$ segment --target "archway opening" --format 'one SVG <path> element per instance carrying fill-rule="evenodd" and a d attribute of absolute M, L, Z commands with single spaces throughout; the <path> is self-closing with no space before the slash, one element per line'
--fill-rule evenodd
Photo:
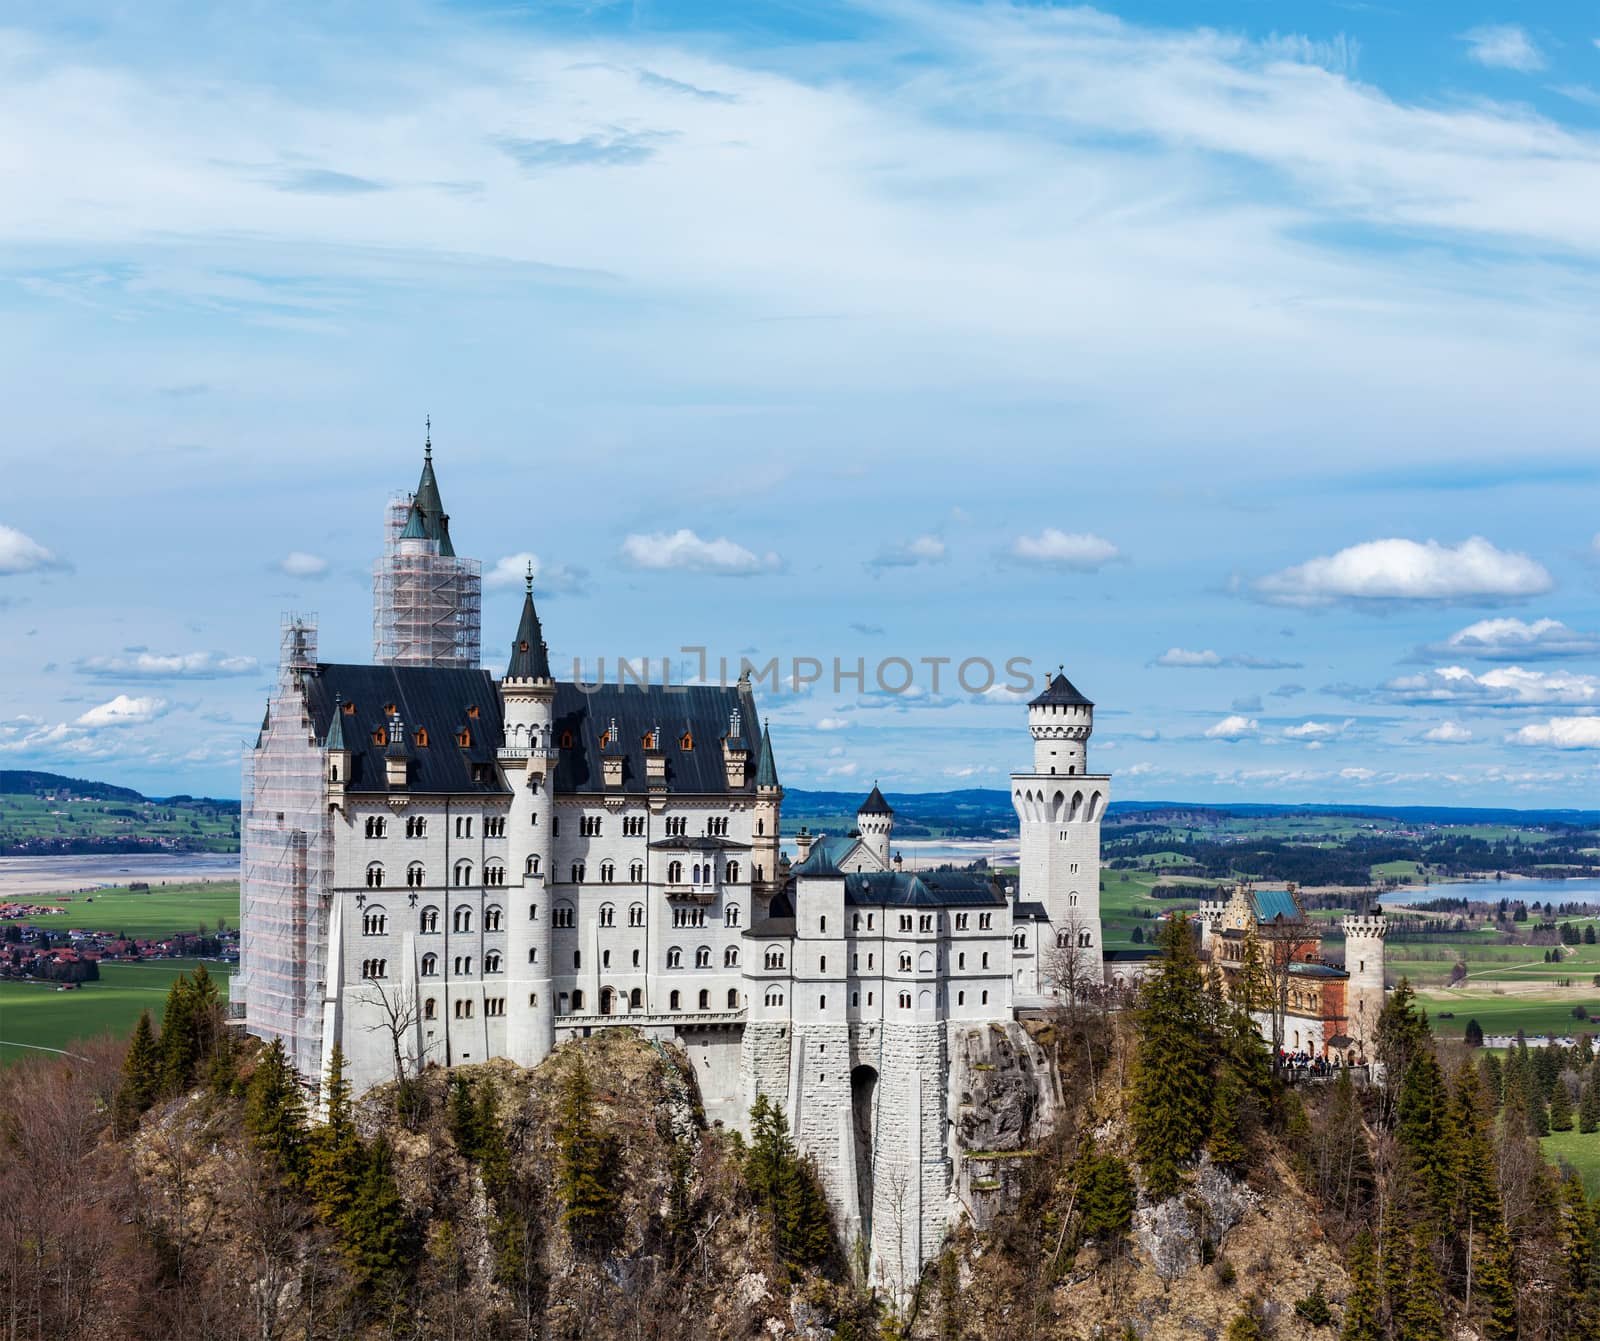
<path fill-rule="evenodd" d="M 874 1142 L 876 1093 L 879 1077 L 875 1068 L 862 1064 L 851 1071 L 851 1088 L 854 1146 L 858 1200 L 858 1220 L 863 1240 L 870 1244 L 872 1229 Z"/>

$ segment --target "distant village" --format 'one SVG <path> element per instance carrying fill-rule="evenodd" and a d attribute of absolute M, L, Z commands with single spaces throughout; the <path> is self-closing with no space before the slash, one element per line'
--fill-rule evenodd
<path fill-rule="evenodd" d="M 198 929 L 154 938 L 124 938 L 113 933 L 57 926 L 75 911 L 57 903 L 0 902 L 0 979 L 49 981 L 70 989 L 84 982 L 98 981 L 101 962 L 137 962 L 174 958 L 208 958 L 236 964 L 239 956 L 237 928 Z"/>

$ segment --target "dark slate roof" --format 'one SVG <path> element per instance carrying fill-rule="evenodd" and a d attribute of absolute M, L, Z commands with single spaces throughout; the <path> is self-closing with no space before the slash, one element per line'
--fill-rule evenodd
<path fill-rule="evenodd" d="M 494 760 L 503 735 L 500 697 L 492 678 L 486 671 L 462 668 L 410 667 L 321 664 L 303 678 L 308 707 L 315 737 L 325 740 L 332 727 L 336 697 L 355 707 L 342 726 L 352 758 L 348 787 L 351 792 L 388 792 L 383 747 L 374 743 L 374 734 L 389 727 L 384 708 L 393 703 L 405 727 L 411 760 L 405 793 L 456 793 L 503 794 L 507 790 Z M 468 728 L 471 743 L 466 749 L 457 744 L 457 732 Z M 414 744 L 418 728 L 428 731 L 429 745 L 419 747 Z M 475 719 L 468 715 L 472 706 L 479 712 Z"/>
<path fill-rule="evenodd" d="M 1288 890 L 1262 890 L 1250 889 L 1249 894 L 1257 920 L 1268 923 L 1281 915 L 1285 921 L 1297 922 L 1303 920 L 1303 914 Z"/>
<path fill-rule="evenodd" d="M 1295 976 L 1327 979 L 1332 978 L 1348 978 L 1348 971 L 1323 964 L 1311 964 L 1297 961 L 1289 963 L 1288 970 L 1291 976 Z"/>
<path fill-rule="evenodd" d="M 1043 921 L 1048 921 L 1048 914 L 1043 904 L 1036 902 L 1020 902 L 1015 905 L 1014 916 L 1020 919 Z"/>
<path fill-rule="evenodd" d="M 714 850 L 729 851 L 746 851 L 751 850 L 752 845 L 728 838 L 716 836 L 673 836 L 651 842 L 648 846 L 653 849 L 700 851 Z"/>
<path fill-rule="evenodd" d="M 858 809 L 857 814 L 884 815 L 891 815 L 895 813 L 875 783 L 871 793 Z"/>
<path fill-rule="evenodd" d="M 756 777 L 757 787 L 777 787 L 779 783 L 773 753 L 770 721 L 766 729 L 762 734 Z"/>
<path fill-rule="evenodd" d="M 419 515 L 427 537 L 438 542 L 440 556 L 454 557 L 455 553 L 448 531 L 448 516 L 444 510 L 431 458 L 431 425 L 425 449 L 425 459 L 418 487 L 413 497 L 414 513 Z"/>
<path fill-rule="evenodd" d="M 559 743 L 570 732 L 572 747 L 560 749 L 555 776 L 556 791 L 563 794 L 606 792 L 601 761 L 601 736 L 616 719 L 623 758 L 621 791 L 647 791 L 644 738 L 657 728 L 661 728 L 667 790 L 675 794 L 729 794 L 721 744 L 734 708 L 740 709 L 747 720 L 756 721 L 755 705 L 748 686 L 602 685 L 591 692 L 573 683 L 557 683 L 554 710 L 554 734 Z M 737 794 L 754 794 L 754 782 L 748 777 L 744 786 L 730 790 Z M 680 748 L 685 733 L 692 737 L 692 750 Z"/>
<path fill-rule="evenodd" d="M 1004 906 L 1006 899 L 998 884 L 987 877 L 967 872 L 853 872 L 845 876 L 845 904 L 859 906 Z"/>
<path fill-rule="evenodd" d="M 858 836 L 831 836 L 823 835 L 814 839 L 807 860 L 792 867 L 796 874 L 816 875 L 837 874 L 842 869 L 840 864 L 857 844 Z"/>
<path fill-rule="evenodd" d="M 1044 691 L 1030 701 L 1030 706 L 1062 705 L 1067 706 L 1093 706 L 1092 702 L 1075 688 L 1062 672 L 1058 672 Z"/>
<path fill-rule="evenodd" d="M 532 574 L 527 579 L 524 603 L 506 674 L 507 678 L 550 680 L 551 675 L 547 649 L 532 595 Z"/>

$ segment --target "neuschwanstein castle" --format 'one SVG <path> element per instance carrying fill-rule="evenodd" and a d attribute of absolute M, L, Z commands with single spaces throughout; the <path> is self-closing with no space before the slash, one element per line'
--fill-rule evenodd
<path fill-rule="evenodd" d="M 708 1118 L 741 1127 L 758 1093 L 783 1105 L 798 1143 L 814 1156 L 847 1241 L 863 1240 L 879 1278 L 916 1273 L 958 1215 L 994 1183 L 972 1153 L 1015 1148 L 1034 1133 L 984 1128 L 997 1069 L 1028 1086 L 1027 1122 L 1047 1124 L 1057 1098 L 1046 1061 L 1017 1022 L 1018 1011 L 1045 1006 L 1066 959 L 1077 983 L 1102 982 L 1099 835 L 1111 779 L 1088 768 L 1094 705 L 1059 674 L 1025 707 L 1032 761 L 1010 780 L 1022 838 L 1020 872 L 1013 888 L 983 873 L 907 870 L 893 851 L 894 811 L 875 786 L 846 835 L 792 835 L 793 862 L 780 849 L 783 794 L 776 745 L 746 679 L 730 687 L 580 686 L 554 677 L 529 580 L 517 629 L 505 631 L 501 678 L 479 667 L 480 566 L 456 554 L 429 450 L 416 492 L 391 501 L 374 581 L 375 665 L 321 663 L 312 622 L 286 619 L 278 686 L 245 769 L 241 969 L 233 991 L 251 1033 L 282 1040 L 304 1077 L 321 1078 L 337 1043 L 358 1089 L 393 1079 L 396 1071 L 503 1058 L 534 1067 L 562 1041 L 619 1025 L 679 1046 L 692 1062 Z"/>

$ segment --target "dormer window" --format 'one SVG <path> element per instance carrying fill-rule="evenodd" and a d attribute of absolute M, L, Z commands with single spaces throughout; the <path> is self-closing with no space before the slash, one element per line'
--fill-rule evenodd
<path fill-rule="evenodd" d="M 397 705 L 391 702 L 385 705 L 383 710 L 385 717 L 391 718 L 397 715 Z"/>
<path fill-rule="evenodd" d="M 456 743 L 463 748 L 468 748 L 471 744 L 470 732 L 467 728 L 463 728 L 456 734 Z"/>
<path fill-rule="evenodd" d="M 561 733 L 560 742 L 560 748 L 565 749 L 572 749 L 574 742 L 571 730 L 565 730 Z"/>
<path fill-rule="evenodd" d="M 381 727 L 373 732 L 372 739 L 374 745 L 382 747 L 387 745 L 388 741 L 386 728 Z"/>
<path fill-rule="evenodd" d="M 353 701 L 347 701 L 343 703 L 342 708 L 345 715 L 355 716 L 355 705 Z"/>
<path fill-rule="evenodd" d="M 685 752 L 691 752 L 694 746 L 692 733 L 686 731 L 680 739 L 680 749 Z"/>
<path fill-rule="evenodd" d="M 477 719 L 480 715 L 480 708 L 476 704 L 467 706 L 467 716 L 471 719 Z"/>
<path fill-rule="evenodd" d="M 419 728 L 416 731 L 414 736 L 415 744 L 419 747 L 427 747 L 429 743 L 427 728 Z"/>

